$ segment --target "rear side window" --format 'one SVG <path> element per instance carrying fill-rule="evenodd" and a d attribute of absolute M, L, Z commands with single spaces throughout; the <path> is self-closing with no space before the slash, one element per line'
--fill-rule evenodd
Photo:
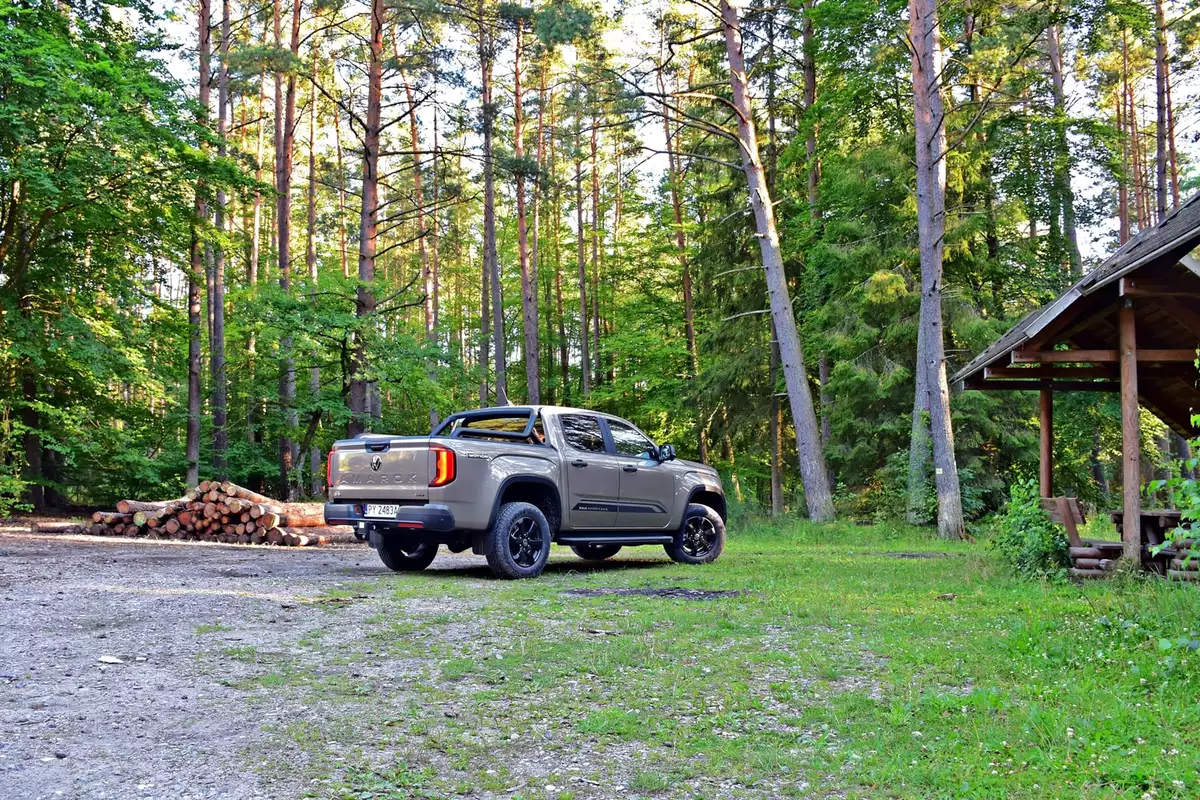
<path fill-rule="evenodd" d="M 638 457 L 644 459 L 651 458 L 655 450 L 653 443 L 645 436 L 629 425 L 609 419 L 608 424 L 610 432 L 614 442 L 615 450 L 618 455 Z"/>
<path fill-rule="evenodd" d="M 570 447 L 578 451 L 602 453 L 606 452 L 603 437 L 598 420 L 593 416 L 566 414 L 560 417 L 565 440 Z"/>

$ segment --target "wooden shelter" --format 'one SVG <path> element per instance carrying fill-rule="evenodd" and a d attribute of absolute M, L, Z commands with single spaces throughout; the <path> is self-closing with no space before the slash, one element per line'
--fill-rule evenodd
<path fill-rule="evenodd" d="M 1125 556 L 1136 563 L 1142 549 L 1140 484 L 1141 478 L 1139 405 L 1152 412 L 1177 433 L 1189 438 L 1198 434 L 1190 416 L 1200 412 L 1200 391 L 1195 363 L 1200 332 L 1200 198 L 1198 193 L 1154 226 L 1138 233 L 1105 261 L 1051 303 L 1031 313 L 956 374 L 952 380 L 966 389 L 999 390 L 1035 390 L 1040 392 L 1040 485 L 1042 497 L 1052 497 L 1053 399 L 1054 391 L 1102 391 L 1119 393 L 1122 419 L 1123 483 L 1122 538 Z"/>

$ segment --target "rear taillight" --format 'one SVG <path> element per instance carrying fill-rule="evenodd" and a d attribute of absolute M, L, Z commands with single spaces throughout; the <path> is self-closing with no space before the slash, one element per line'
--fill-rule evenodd
<path fill-rule="evenodd" d="M 435 465 L 434 475 L 429 484 L 430 487 L 440 487 L 452 482 L 456 476 L 456 455 L 454 451 L 442 446 L 435 445 L 430 447 L 430 451 L 434 455 Z"/>
<path fill-rule="evenodd" d="M 335 458 L 336 458 L 336 449 L 331 449 L 328 454 L 327 460 L 326 477 L 326 485 L 327 489 L 332 488 L 332 470 Z"/>

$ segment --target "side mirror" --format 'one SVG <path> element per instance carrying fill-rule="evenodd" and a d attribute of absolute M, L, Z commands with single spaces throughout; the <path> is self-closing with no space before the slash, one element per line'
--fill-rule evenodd
<path fill-rule="evenodd" d="M 658 458 L 659 462 L 666 462 L 676 459 L 676 455 L 675 448 L 670 444 L 664 444 L 659 447 Z"/>

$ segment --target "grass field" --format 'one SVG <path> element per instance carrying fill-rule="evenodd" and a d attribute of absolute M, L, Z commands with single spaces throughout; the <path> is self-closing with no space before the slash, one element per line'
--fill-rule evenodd
<path fill-rule="evenodd" d="M 620 567 L 575 571 L 583 562 L 558 559 L 538 581 L 496 582 L 479 570 L 453 570 L 364 580 L 325 600 L 327 623 L 280 653 L 228 652 L 248 668 L 242 685 L 250 703 L 282 700 L 317 710 L 317 719 L 271 731 L 276 744 L 297 754 L 287 768 L 302 775 L 312 798 L 480 797 L 1189 797 L 1200 797 L 1200 595 L 1196 588 L 1131 577 L 1092 585 L 1022 582 L 1007 574 L 983 544 L 941 543 L 909 529 L 743 522 L 735 526 L 723 559 L 707 568 L 675 566 L 655 551 L 626 551 Z M 613 594 L 582 596 L 567 591 L 665 587 L 741 593 L 709 599 Z"/>

